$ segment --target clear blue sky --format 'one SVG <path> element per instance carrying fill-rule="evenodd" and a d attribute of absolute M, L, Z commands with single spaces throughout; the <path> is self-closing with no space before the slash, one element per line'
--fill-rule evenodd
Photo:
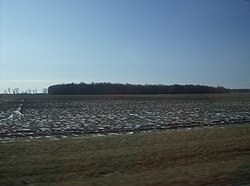
<path fill-rule="evenodd" d="M 52 84 L 62 83 L 97 82 L 114 82 L 140 84 L 202 84 L 215 86 L 220 85 L 229 88 L 250 88 L 250 2 L 243 0 L 0 0 L 0 93 L 9 87 L 24 90 L 30 88 L 39 90 Z"/>

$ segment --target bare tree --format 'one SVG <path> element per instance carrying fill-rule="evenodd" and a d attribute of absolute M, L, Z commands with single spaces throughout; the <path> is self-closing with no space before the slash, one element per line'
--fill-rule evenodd
<path fill-rule="evenodd" d="M 44 94 L 47 94 L 48 93 L 48 89 L 46 88 L 44 88 L 43 91 Z"/>
<path fill-rule="evenodd" d="M 15 90 L 14 88 L 15 94 L 19 94 L 19 88 L 15 88 Z"/>
<path fill-rule="evenodd" d="M 8 88 L 8 93 L 11 94 L 11 88 Z"/>

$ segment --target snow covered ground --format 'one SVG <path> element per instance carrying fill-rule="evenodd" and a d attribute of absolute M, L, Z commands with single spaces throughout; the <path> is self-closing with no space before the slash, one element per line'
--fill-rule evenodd
<path fill-rule="evenodd" d="M 154 130 L 182 128 L 188 128 L 204 126 L 225 125 L 230 124 L 250 122 L 250 102 L 219 102 L 197 101 L 186 101 L 182 102 L 178 101 L 134 100 L 129 100 L 120 100 L 55 100 L 33 101 L 1 101 L 0 110 L 0 138 L 4 139 L 22 137 L 61 136 L 61 137 L 70 136 L 76 136 L 84 134 L 102 134 Z"/>

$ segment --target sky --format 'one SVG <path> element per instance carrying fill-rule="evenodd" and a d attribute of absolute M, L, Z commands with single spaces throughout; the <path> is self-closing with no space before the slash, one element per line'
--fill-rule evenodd
<path fill-rule="evenodd" d="M 23 91 L 30 89 L 40 90 L 54 84 L 69 83 L 73 82 L 78 83 L 104 82 L 142 84 L 198 84 L 214 86 L 223 86 L 227 88 L 250 88 L 250 2 L 243 0 L 0 0 L 0 93 L 9 88 L 18 88 Z"/>

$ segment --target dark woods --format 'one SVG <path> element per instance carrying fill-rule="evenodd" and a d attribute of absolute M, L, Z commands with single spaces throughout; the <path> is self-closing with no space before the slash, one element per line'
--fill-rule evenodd
<path fill-rule="evenodd" d="M 225 87 L 215 87 L 199 85 L 138 85 L 126 84 L 98 83 L 93 83 L 89 84 L 83 83 L 78 84 L 73 83 L 69 84 L 63 84 L 50 86 L 48 89 L 48 94 L 53 95 L 77 95 L 100 94 L 190 94 L 213 93 L 224 93 L 229 92 L 229 90 L 224 88 Z"/>

